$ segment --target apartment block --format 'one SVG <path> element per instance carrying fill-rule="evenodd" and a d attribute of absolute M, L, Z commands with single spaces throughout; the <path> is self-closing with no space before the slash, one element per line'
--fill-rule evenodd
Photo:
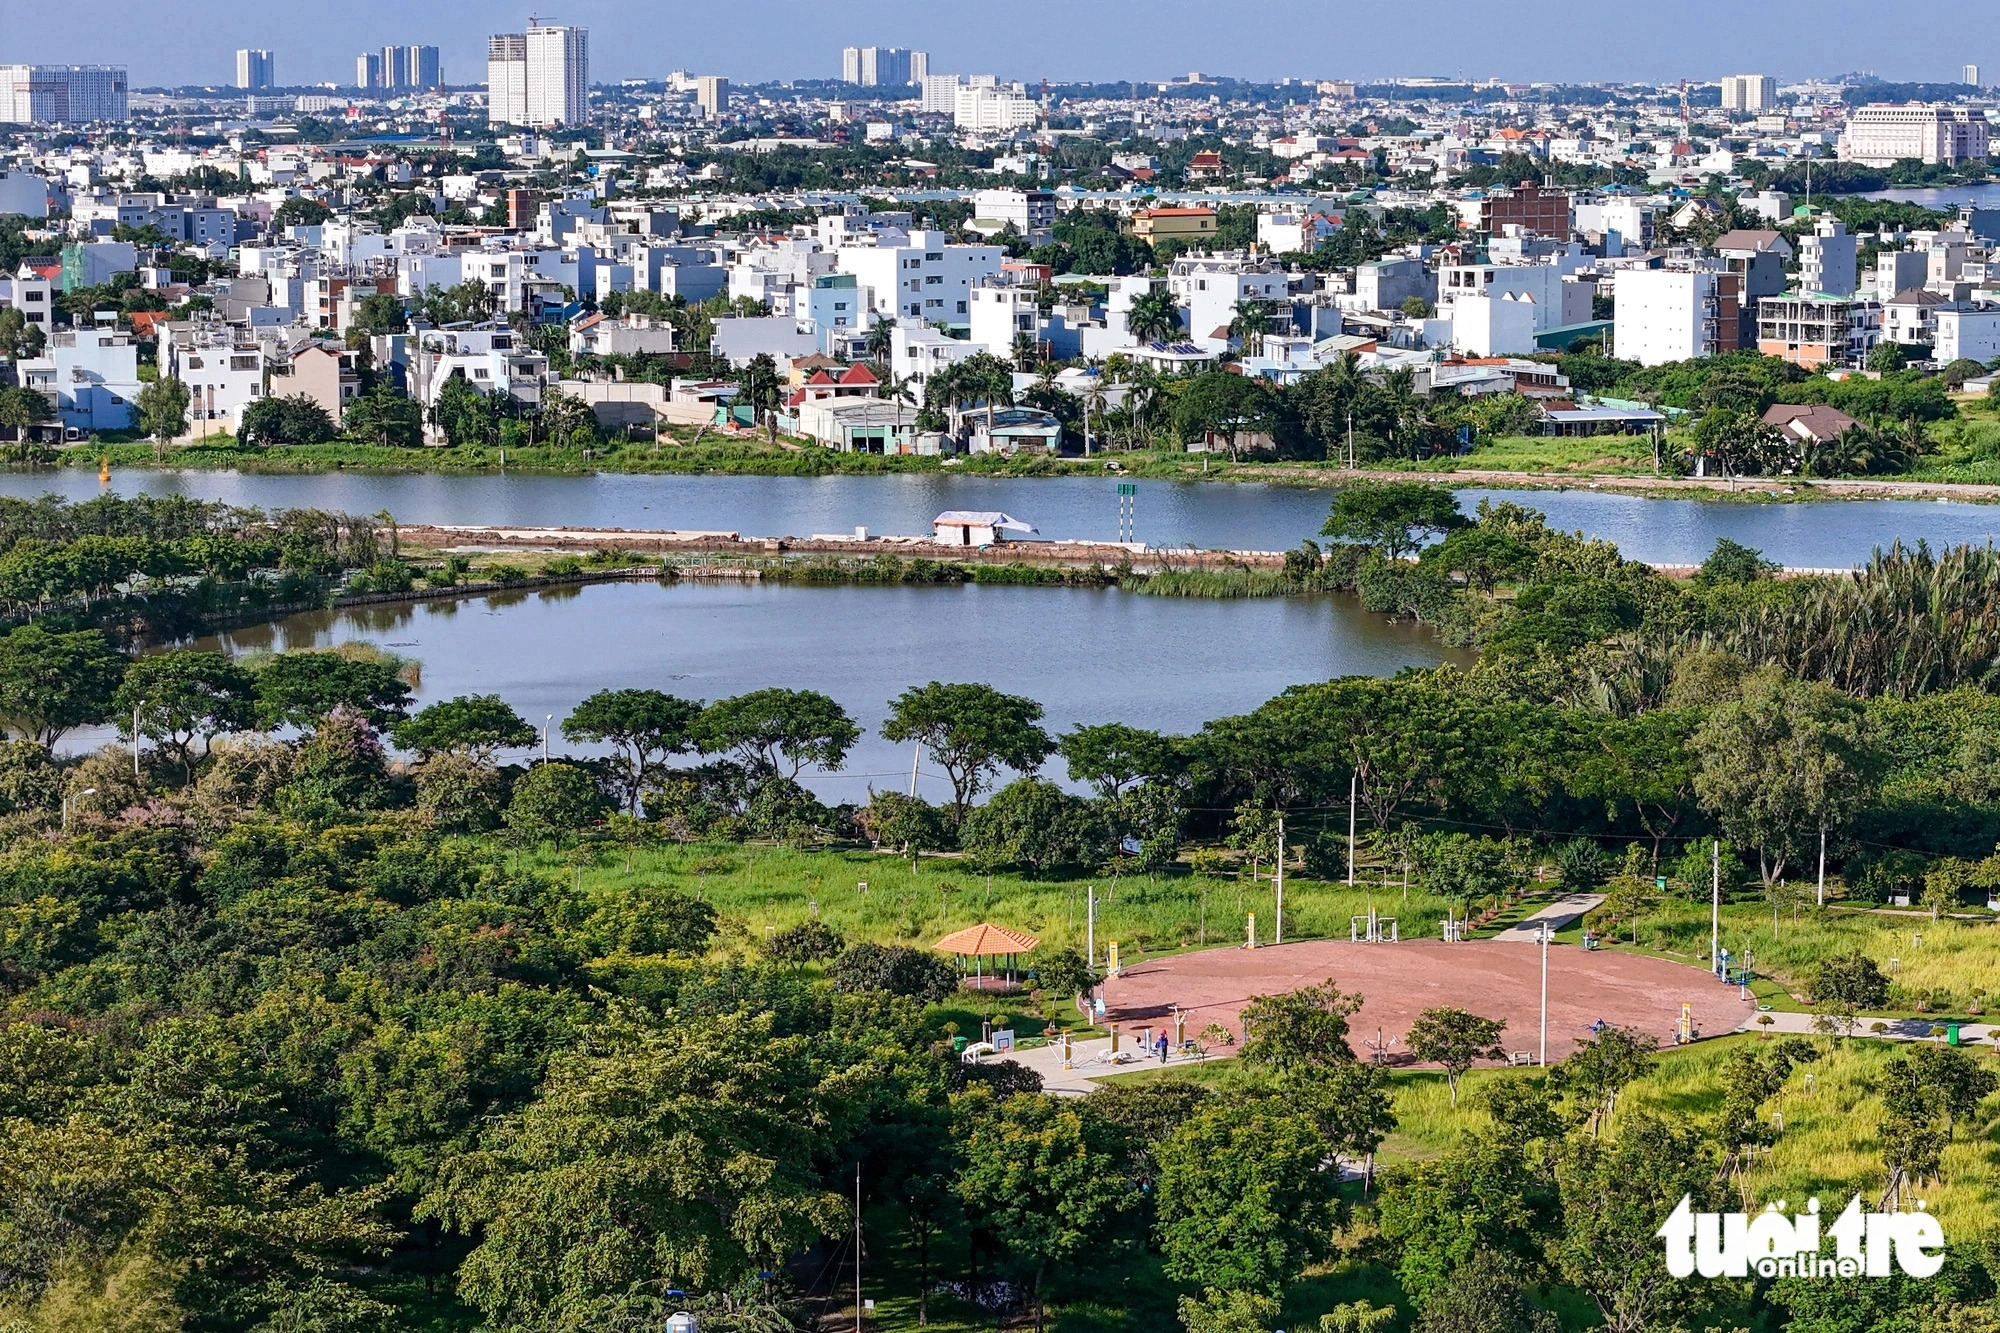
<path fill-rule="evenodd" d="M 1726 271 L 1659 269 L 1621 269 L 1612 275 L 1615 356 L 1651 366 L 1738 350 L 1741 331 L 1740 307 L 1741 275 Z"/>
<path fill-rule="evenodd" d="M 275 85 L 274 60 L 270 50 L 254 49 L 239 49 L 236 53 L 236 66 L 235 87 L 246 90 L 258 90 L 271 88 Z"/>
<path fill-rule="evenodd" d="M 574 26 L 534 24 L 523 34 L 502 34 L 489 37 L 488 66 L 488 123 L 552 129 L 582 124 L 589 119 L 589 30 Z"/>
<path fill-rule="evenodd" d="M 1753 113 L 1762 112 L 1776 105 L 1777 99 L 1777 81 L 1773 76 L 1761 74 L 1745 74 L 1724 77 L 1721 82 L 1722 108 L 1726 111 Z"/>
<path fill-rule="evenodd" d="M 129 119 L 127 71 L 124 66 L 0 64 L 0 124 L 85 124 L 101 122 L 123 122 Z"/>

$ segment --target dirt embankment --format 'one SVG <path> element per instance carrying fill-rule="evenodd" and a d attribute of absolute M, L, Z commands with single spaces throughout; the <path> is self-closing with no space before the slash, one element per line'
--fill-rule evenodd
<path fill-rule="evenodd" d="M 1281 568 L 1283 552 L 1156 549 L 1134 544 L 1069 541 L 1008 543 L 982 548 L 951 546 L 919 538 L 759 537 L 732 531 L 653 530 L 610 528 L 439 526 L 401 525 L 397 536 L 405 545 L 445 551 L 547 551 L 584 553 L 604 549 L 667 555 L 890 557 L 984 564 L 1020 563 L 1064 567 L 1117 566 L 1128 564 L 1138 570 L 1178 569 Z"/>

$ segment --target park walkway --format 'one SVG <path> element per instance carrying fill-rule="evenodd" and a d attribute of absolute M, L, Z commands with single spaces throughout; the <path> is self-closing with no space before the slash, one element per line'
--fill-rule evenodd
<path fill-rule="evenodd" d="M 1142 1056 L 1137 1048 L 1138 1034 L 1136 1026 L 1125 1025 L 1129 1035 L 1121 1043 L 1120 1060 L 1113 1060 L 1109 1036 L 1072 1042 L 1070 1067 L 1066 1069 L 1060 1044 L 1015 1051 L 999 1059 L 1008 1059 L 1041 1075 L 1045 1092 L 1060 1096 L 1083 1096 L 1096 1089 L 1098 1079 L 1160 1066 L 1157 1055 Z M 1205 1057 L 1171 1053 L 1168 1064 L 1176 1068 L 1202 1061 L 1229 1057 L 1235 1053 L 1235 1046 L 1225 1046 L 1210 1050 Z"/>
<path fill-rule="evenodd" d="M 1580 919 L 1605 901 L 1605 895 L 1580 893 L 1568 895 L 1490 937 L 1497 942 L 1522 943 L 1538 943 L 1541 926 L 1546 924 L 1552 933 L 1563 929 Z"/>

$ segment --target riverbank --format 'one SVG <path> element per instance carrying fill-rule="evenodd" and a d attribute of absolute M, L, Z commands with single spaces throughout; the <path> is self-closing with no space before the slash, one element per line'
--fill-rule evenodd
<path fill-rule="evenodd" d="M 1641 443 L 1636 437 L 1497 440 L 1464 457 L 1348 468 L 1324 462 L 1231 460 L 1219 455 L 1142 451 L 1084 458 L 1014 457 L 939 458 L 845 454 L 810 446 L 725 437 L 613 443 L 588 450 L 569 446 L 429 448 L 403 449 L 346 443 L 249 449 L 214 442 L 157 449 L 149 444 L 79 445 L 63 450 L 57 466 L 91 470 L 107 459 L 113 470 L 193 470 L 265 475 L 376 474 L 578 476 L 605 474 L 821 478 L 904 474 L 1019 479 L 1116 475 L 1155 481 L 1256 483 L 1333 490 L 1358 478 L 1434 481 L 1451 487 L 1535 491 L 1584 489 L 1641 496 L 1759 504 L 1852 499 L 1905 499 L 2000 503 L 2000 480 L 1979 480 L 1989 468 L 1960 464 L 1935 467 L 1929 475 L 1832 479 L 1663 477 L 1652 474 L 1650 458 L 1624 451 Z"/>

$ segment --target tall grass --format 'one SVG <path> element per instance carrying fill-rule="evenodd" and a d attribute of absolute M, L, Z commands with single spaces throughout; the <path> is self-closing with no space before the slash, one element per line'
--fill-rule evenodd
<path fill-rule="evenodd" d="M 1790 909 L 1780 910 L 1774 934 L 1771 910 L 1766 903 L 1740 901 L 1724 906 L 1721 945 L 1738 957 L 1751 954 L 1757 972 L 1782 979 L 1801 995 L 1815 968 L 1828 958 L 1858 952 L 1875 960 L 1898 986 L 1910 991 L 1948 989 L 1962 1006 L 1976 987 L 2000 994 L 2000 926 L 1988 923 L 1803 907 L 1795 920 Z M 1710 932 L 1709 907 L 1670 898 L 1639 920 L 1640 946 L 1697 961 L 1707 956 Z M 1628 945 L 1632 936 L 1627 926 L 1621 936 Z"/>
<path fill-rule="evenodd" d="M 1282 596 L 1298 590 L 1280 571 L 1256 569 L 1192 570 L 1169 569 L 1143 578 L 1128 579 L 1123 583 L 1127 590 L 1149 595 L 1217 599 Z"/>
<path fill-rule="evenodd" d="M 951 930 L 986 920 L 1028 931 L 1048 947 L 1083 946 L 1088 889 L 1094 886 L 1098 901 L 1097 942 L 1119 941 L 1126 956 L 1240 942 L 1248 913 L 1256 913 L 1260 940 L 1271 939 L 1276 894 L 1268 878 L 1223 878 L 1184 873 L 1033 881 L 1012 874 L 980 875 L 956 857 L 925 857 L 913 871 L 908 859 L 859 851 L 814 851 L 730 845 L 655 848 L 636 851 L 628 874 L 622 852 L 606 850 L 598 861 L 571 862 L 546 851 L 531 859 L 553 873 L 573 873 L 585 891 L 613 893 L 636 883 L 665 883 L 702 897 L 757 938 L 816 916 L 854 940 L 925 945 Z M 1371 903 L 1402 920 L 1406 935 L 1428 934 L 1447 904 L 1413 888 L 1405 901 L 1398 888 L 1373 891 L 1287 875 L 1286 937 L 1347 938 L 1350 917 L 1365 914 Z"/>

